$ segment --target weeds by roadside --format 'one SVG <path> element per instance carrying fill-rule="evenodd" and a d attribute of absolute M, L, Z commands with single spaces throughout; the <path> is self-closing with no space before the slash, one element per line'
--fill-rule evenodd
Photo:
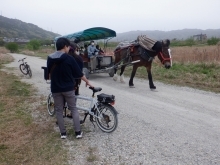
<path fill-rule="evenodd" d="M 60 165 L 65 163 L 67 152 L 62 146 L 62 141 L 57 136 L 57 132 L 54 131 L 54 121 L 49 120 L 46 118 L 45 105 L 42 104 L 42 98 L 35 95 L 35 89 L 31 85 L 21 82 L 16 76 L 0 71 L 0 140 L 0 165 L 15 164 L 34 164 L 32 165 L 41 164 L 55 164 Z M 9 55 L 2 55 L 0 67 L 2 64 L 6 63 Z M 34 113 L 39 114 L 33 118 Z"/>

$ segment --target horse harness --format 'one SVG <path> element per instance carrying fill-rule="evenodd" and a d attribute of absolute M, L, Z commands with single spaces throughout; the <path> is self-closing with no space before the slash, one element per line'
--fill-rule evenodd
<path fill-rule="evenodd" d="M 156 55 L 154 56 L 149 55 L 149 54 L 146 49 L 142 48 L 144 47 L 139 46 L 138 50 L 138 54 L 132 54 L 133 50 L 134 52 L 134 47 L 136 46 L 130 46 L 129 48 L 128 46 L 127 53 L 126 60 L 127 58 L 130 63 L 132 61 L 132 57 L 135 56 L 139 56 L 145 60 L 145 61 L 152 62 L 154 59 Z"/>
<path fill-rule="evenodd" d="M 158 55 L 158 54 L 160 55 L 162 59 L 161 63 L 162 63 L 163 65 L 166 60 L 170 60 L 172 58 L 170 57 L 168 58 L 164 57 L 164 55 L 163 51 L 160 51 L 153 56 L 152 56 L 147 52 L 150 50 L 147 50 L 140 45 L 139 49 L 138 47 L 138 52 L 140 53 L 136 54 L 132 54 L 130 53 L 134 51 L 134 47 L 137 46 L 137 45 L 133 46 L 129 46 L 127 50 L 127 54 L 126 59 L 128 59 L 128 62 L 131 62 L 132 61 L 132 57 L 135 56 L 141 55 L 139 56 L 146 61 L 151 62 L 154 60 L 156 55 Z"/>

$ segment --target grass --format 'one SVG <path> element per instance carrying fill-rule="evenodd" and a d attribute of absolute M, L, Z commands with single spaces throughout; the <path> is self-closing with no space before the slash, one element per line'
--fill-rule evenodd
<path fill-rule="evenodd" d="M 60 165 L 65 164 L 67 156 L 67 152 L 62 146 L 62 142 L 59 137 L 58 133 L 54 131 L 54 121 L 49 120 L 45 119 L 46 113 L 45 109 L 45 105 L 41 104 L 44 98 L 35 95 L 35 89 L 30 85 L 22 82 L 15 76 L 11 74 L 0 71 L 0 140 L 0 165 L 17 164 L 28 164 L 32 165 L 39 164 L 54 164 Z M 4 67 L 1 65 L 10 61 L 9 59 L 13 60 L 12 58 L 8 58 L 8 55 L 1 55 L 1 60 L 0 67 Z M 33 117 L 34 112 L 38 112 L 40 115 Z"/>
<path fill-rule="evenodd" d="M 216 93 L 220 93 L 220 65 L 216 64 L 208 64 L 202 63 L 194 64 L 190 63 L 186 64 L 178 63 L 174 63 L 171 69 L 166 69 L 162 66 L 161 65 L 153 64 L 152 71 L 153 80 L 159 81 L 162 82 L 169 84 L 181 86 L 186 86 L 195 88 L 207 91 L 215 92 Z M 146 68 L 144 67 L 139 67 L 135 76 L 136 77 L 143 78 L 147 79 L 147 75 Z M 125 72 L 125 76 L 130 76 L 132 69 L 132 67 L 128 67 Z"/>
<path fill-rule="evenodd" d="M 56 50 L 52 47 L 42 47 L 42 48 L 36 51 L 32 51 L 24 49 L 19 52 L 19 53 L 31 56 L 39 57 L 43 59 L 47 59 L 47 56 L 55 51 Z"/>
<path fill-rule="evenodd" d="M 89 150 L 89 154 L 87 158 L 88 163 L 89 162 L 93 162 L 98 160 L 98 158 L 95 154 L 95 153 L 97 149 L 96 147 L 89 147 L 88 150 Z"/>

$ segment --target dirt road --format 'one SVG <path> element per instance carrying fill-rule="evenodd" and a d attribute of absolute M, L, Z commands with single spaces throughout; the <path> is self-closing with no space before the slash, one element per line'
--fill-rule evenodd
<path fill-rule="evenodd" d="M 101 74 L 90 75 L 90 80 L 93 85 L 102 87 L 102 92 L 108 94 L 114 94 L 116 97 L 116 103 L 115 107 L 119 113 L 118 117 L 119 121 L 119 125 L 115 132 L 110 134 L 104 133 L 96 127 L 95 130 L 89 121 L 83 126 L 90 131 L 85 131 L 84 138 L 80 140 L 65 140 L 64 145 L 69 148 L 69 163 L 84 164 L 132 164 L 163 164 L 172 165 L 176 164 L 185 165 L 195 164 L 204 165 L 220 164 L 220 95 L 190 88 L 173 86 L 155 82 L 157 89 L 156 91 L 150 91 L 147 80 L 134 79 L 135 88 L 129 88 L 128 83 L 124 84 L 115 81 L 106 73 Z M 23 80 L 36 86 L 39 90 L 39 94 L 48 95 L 49 91 L 49 85 L 44 82 L 43 75 L 43 71 L 40 66 L 46 66 L 46 60 L 28 56 L 27 61 L 30 65 L 34 76 L 30 79 L 23 76 Z M 9 67 L 16 67 L 15 74 L 22 75 L 18 69 L 18 59 L 25 57 L 24 55 L 12 54 L 16 61 L 7 65 Z M 84 81 L 81 86 L 80 94 L 91 95 L 90 89 L 84 87 Z M 88 162 L 89 150 L 93 150 L 95 156 L 93 161 Z"/>

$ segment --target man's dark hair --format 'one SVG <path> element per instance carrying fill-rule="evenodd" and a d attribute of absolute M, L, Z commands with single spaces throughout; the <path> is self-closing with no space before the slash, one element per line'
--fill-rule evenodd
<path fill-rule="evenodd" d="M 56 45 L 57 51 L 62 50 L 66 45 L 67 47 L 70 46 L 70 41 L 68 39 L 61 37 L 62 38 L 58 38 L 57 42 L 56 40 Z"/>

